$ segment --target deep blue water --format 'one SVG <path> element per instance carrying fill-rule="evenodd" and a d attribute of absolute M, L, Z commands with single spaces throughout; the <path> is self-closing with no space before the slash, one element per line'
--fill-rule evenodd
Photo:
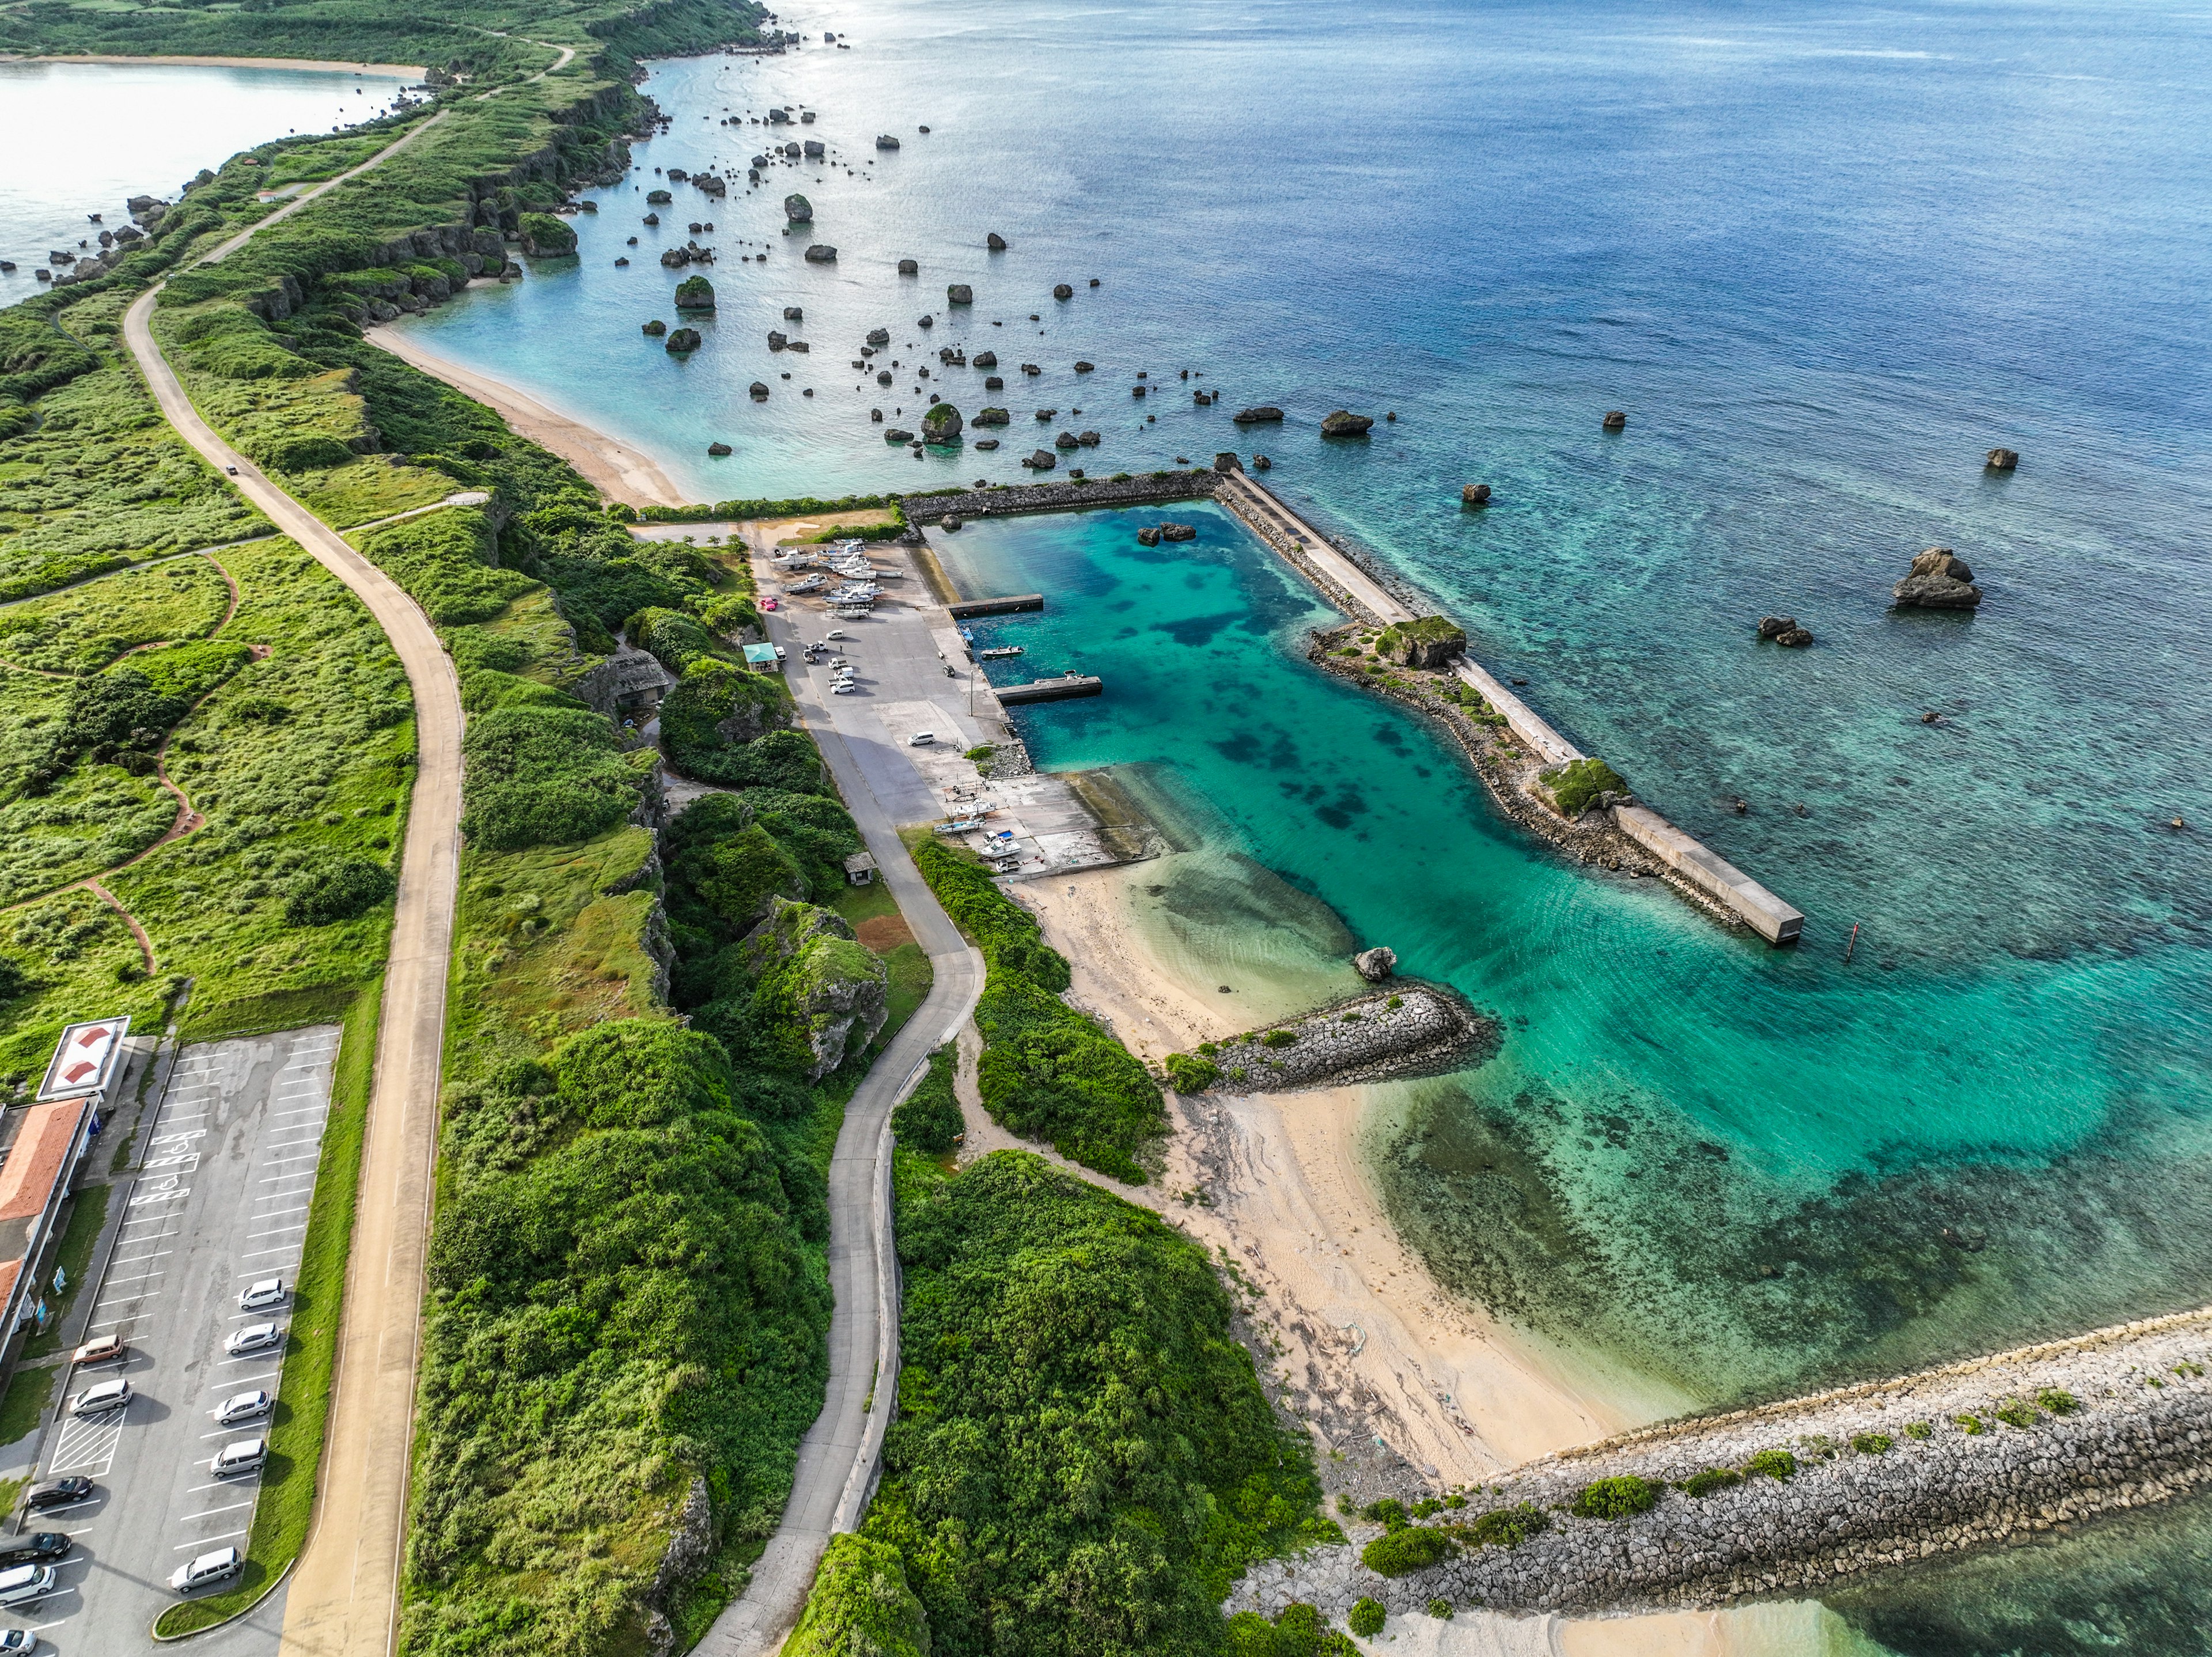
<path fill-rule="evenodd" d="M 583 252 L 416 324 L 430 344 L 645 445 L 703 499 L 1022 478 L 1013 457 L 1052 430 L 1097 429 L 1097 473 L 1263 447 L 1276 484 L 1468 625 L 1477 652 L 1662 810 L 1809 912 L 1804 947 L 1779 954 L 1722 935 L 1662 895 L 1589 877 L 1501 825 L 1426 731 L 1312 675 L 1297 658 L 1311 598 L 1216 516 L 1181 563 L 1143 557 L 1113 516 L 965 530 L 955 554 L 970 580 L 1055 593 L 1028 636 L 1109 676 L 1109 697 L 1027 716 L 1047 763 L 1151 761 L 1235 848 L 1507 1021 L 1498 1062 L 1423 1092 L 1382 1175 L 1397 1218 L 1449 1281 L 1707 1395 L 1724 1398 L 2212 1298 L 2212 1025 L 2208 523 L 2207 234 L 2212 227 L 2212 17 L 2180 6 L 1402 6 L 1180 5 L 1015 10 L 949 0 L 798 14 L 817 43 L 794 58 L 668 64 L 650 88 L 678 119 L 580 229 Z M 1960 1573 L 1955 1625 L 1903 1599 L 1846 1613 L 1901 1650 L 2188 1650 L 2198 1522 L 2053 1559 L 2051 1593 L 1995 1602 Z M 807 105 L 838 166 L 785 169 L 716 206 L 681 185 L 657 232 L 638 223 L 654 167 L 744 161 L 764 130 L 716 123 L 773 104 Z M 688 363 L 641 338 L 676 282 L 652 257 L 692 218 L 717 220 L 719 315 Z M 999 455 L 886 449 L 869 408 L 911 422 L 927 389 L 1017 416 Z M 1954 546 L 1990 595 L 1973 616 L 1892 614 L 1887 589 L 1917 549 Z M 974 368 L 912 375 L 945 343 L 997 350 L 1009 387 L 987 397 Z M 1323 444 L 1316 421 L 1333 407 L 1401 416 L 1360 443 Z M 1820 642 L 1789 654 L 1752 640 L 1764 611 L 1795 613 Z M 878 324 L 902 368 L 889 389 L 845 367 Z M 1248 401 L 1283 405 L 1285 427 L 1241 439 L 1227 416 Z M 796 186 L 814 202 L 814 225 L 787 238 L 779 203 Z M 805 358 L 767 351 L 770 326 L 812 341 Z M 2023 452 L 2013 476 L 1981 468 L 1996 444 Z M 972 314 L 947 311 L 946 282 L 974 284 Z M 1486 513 L 1457 506 L 1469 481 L 1497 490 Z M 1194 408 L 1181 370 L 1224 397 Z"/>

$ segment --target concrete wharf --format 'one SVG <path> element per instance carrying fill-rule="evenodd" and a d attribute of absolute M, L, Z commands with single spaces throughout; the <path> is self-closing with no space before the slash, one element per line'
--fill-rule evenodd
<path fill-rule="evenodd" d="M 994 692 L 1002 706 L 1012 706 L 1096 696 L 1103 694 L 1103 680 L 1097 677 L 1072 673 L 1058 677 L 1036 680 L 1024 684 L 996 686 Z"/>
<path fill-rule="evenodd" d="M 958 601 L 948 604 L 947 609 L 952 618 L 957 621 L 1017 613 L 1042 611 L 1045 607 L 1044 595 L 1033 593 L 993 598 Z"/>

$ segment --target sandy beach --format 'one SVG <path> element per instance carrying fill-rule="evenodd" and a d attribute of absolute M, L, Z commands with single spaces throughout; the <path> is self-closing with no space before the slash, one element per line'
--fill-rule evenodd
<path fill-rule="evenodd" d="M 1366 1175 L 1362 1144 L 1391 1126 L 1378 1089 L 1349 1087 L 1274 1095 L 1209 1095 L 1171 1103 L 1176 1126 L 1161 1182 L 1121 1193 L 1160 1212 L 1226 1258 L 1258 1293 L 1249 1308 L 1279 1347 L 1271 1389 L 1308 1423 L 1332 1486 L 1367 1446 L 1378 1441 L 1436 1484 L 1474 1484 L 1521 1461 L 1680 1411 L 1688 1402 L 1633 1378 L 1603 1375 L 1589 1362 L 1508 1326 L 1443 1289 L 1397 1238 Z M 1134 1053 L 1150 1061 L 1288 1011 L 1297 990 L 1285 983 L 1232 1002 L 1208 993 L 1158 956 L 1132 912 L 1134 890 L 1159 878 L 1159 863 L 1021 883 L 1008 889 L 1040 916 L 1048 940 L 1073 964 L 1073 1001 L 1107 1022 Z M 1019 1143 L 983 1118 L 970 1096 L 969 1156 Z"/>
<path fill-rule="evenodd" d="M 684 498 L 654 461 L 641 452 L 550 409 L 509 385 L 477 373 L 424 349 L 403 330 L 379 326 L 366 330 L 368 341 L 497 411 L 514 432 L 563 458 L 607 497 L 635 507 L 684 504 Z"/>

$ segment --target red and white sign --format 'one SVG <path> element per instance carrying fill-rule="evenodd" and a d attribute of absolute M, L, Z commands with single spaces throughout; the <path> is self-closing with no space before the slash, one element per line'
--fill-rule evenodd
<path fill-rule="evenodd" d="M 113 1079 L 123 1058 L 123 1043 L 131 1025 L 128 1017 L 70 1024 L 64 1031 L 35 1098 L 41 1102 L 103 1091 Z"/>

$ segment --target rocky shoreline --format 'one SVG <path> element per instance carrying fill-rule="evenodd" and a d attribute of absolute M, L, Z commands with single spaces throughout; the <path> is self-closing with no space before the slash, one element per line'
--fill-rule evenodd
<path fill-rule="evenodd" d="M 2099 1514 L 2155 1505 L 2200 1486 L 2212 1472 L 2212 1307 L 1711 1418 L 1674 1423 L 1536 1461 L 1414 1524 L 1440 1533 L 1428 1546 L 1442 1560 L 1399 1575 L 1382 1575 L 1361 1562 L 1361 1544 L 1326 1547 L 1255 1567 L 1232 1592 L 1226 1608 L 1274 1613 L 1298 1600 L 1340 1616 L 1365 1596 L 1399 1613 L 1424 1610 L 1434 1600 L 1533 1612 L 1661 1606 L 1711 1607 L 1755 1595 L 1802 1593 L 1857 1573 L 2070 1528 Z M 1644 1490 L 1609 1486 L 1626 1517 L 1577 1517 L 1578 1498 L 1600 1479 L 1646 1481 Z M 1484 1543 L 1510 1527 L 1483 1514 L 1521 1509 L 1518 1544 Z"/>

